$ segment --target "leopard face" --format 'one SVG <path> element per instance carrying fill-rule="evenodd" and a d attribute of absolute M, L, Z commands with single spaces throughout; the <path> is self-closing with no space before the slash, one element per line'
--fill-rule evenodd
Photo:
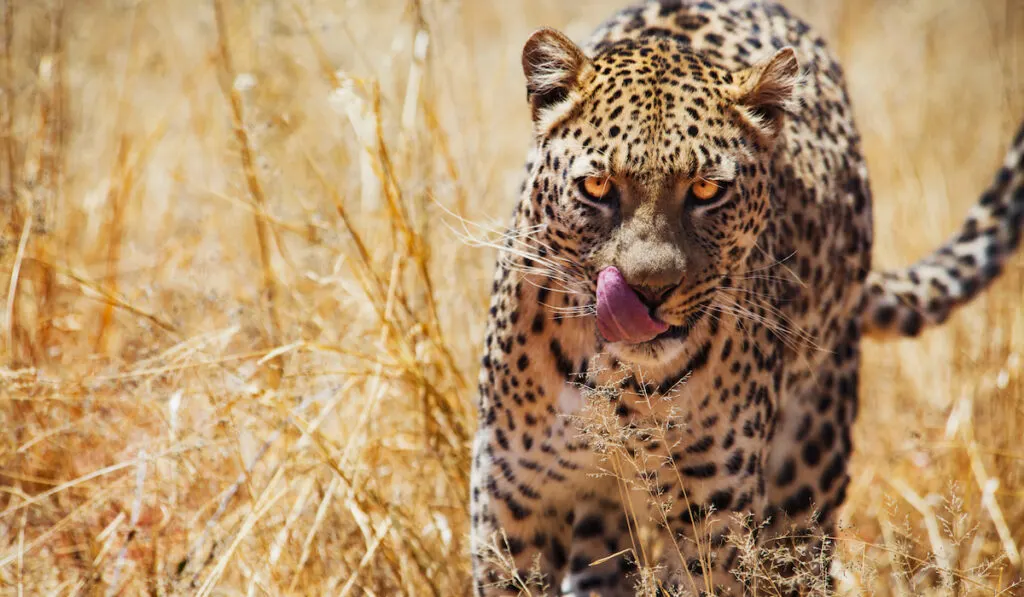
<path fill-rule="evenodd" d="M 549 243 L 574 262 L 572 285 L 584 304 L 596 302 L 596 281 L 601 270 L 615 266 L 647 306 L 652 316 L 670 327 L 653 339 L 638 343 L 607 342 L 606 349 L 619 359 L 640 364 L 671 358 L 702 313 L 728 307 L 716 304 L 716 294 L 745 272 L 749 257 L 772 212 L 769 164 L 785 113 L 793 108 L 792 94 L 799 70 L 792 50 L 786 49 L 748 69 L 733 72 L 717 66 L 669 38 L 652 37 L 615 43 L 590 59 L 567 38 L 552 30 L 541 30 L 527 43 L 524 60 L 537 137 L 537 151 L 527 184 L 533 216 L 542 223 Z"/>

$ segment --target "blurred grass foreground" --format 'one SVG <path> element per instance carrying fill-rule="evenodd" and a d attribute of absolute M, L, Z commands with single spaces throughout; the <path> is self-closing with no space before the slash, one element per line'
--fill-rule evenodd
<path fill-rule="evenodd" d="M 0 0 L 0 593 L 14 595 L 463 595 L 469 592 L 467 486 L 477 364 L 497 237 L 512 210 L 530 129 L 518 53 L 532 28 L 551 24 L 580 39 L 623 2 L 325 0 Z M 996 287 L 942 328 L 915 341 L 868 345 L 856 453 L 836 568 L 842 595 L 1020 595 L 1024 533 L 1024 311 L 1024 258 L 1015 258 Z M 843 60 L 874 179 L 877 264 L 892 267 L 925 254 L 953 230 L 995 169 L 1024 110 L 1024 4 L 1010 0 L 849 0 L 824 3 L 802 0 L 787 3 L 822 32 Z"/>

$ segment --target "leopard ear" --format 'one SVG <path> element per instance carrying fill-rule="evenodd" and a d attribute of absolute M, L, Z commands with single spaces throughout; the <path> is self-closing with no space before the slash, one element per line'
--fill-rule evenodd
<path fill-rule="evenodd" d="M 743 108 L 746 115 L 757 127 L 774 136 L 781 131 L 785 114 L 794 112 L 799 105 L 794 92 L 799 82 L 800 71 L 794 48 L 786 47 L 779 50 L 772 56 L 759 62 L 738 74 L 739 88 L 737 103 Z"/>
<path fill-rule="evenodd" d="M 549 28 L 542 28 L 533 33 L 524 46 L 522 57 L 522 66 L 527 82 L 527 92 L 534 121 L 539 123 L 545 112 L 565 102 L 585 81 L 593 72 L 591 62 L 580 48 L 566 36 L 557 30 Z"/>

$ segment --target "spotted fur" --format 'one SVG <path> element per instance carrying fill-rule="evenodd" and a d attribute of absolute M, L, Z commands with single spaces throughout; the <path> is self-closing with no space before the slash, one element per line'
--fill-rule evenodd
<path fill-rule="evenodd" d="M 634 559 L 654 560 L 664 584 L 699 593 L 741 594 L 749 590 L 733 574 L 739 554 L 727 537 L 745 525 L 762 529 L 758 541 L 773 541 L 793 523 L 808 529 L 812 516 L 827 531 L 846 494 L 851 425 L 856 417 L 861 336 L 866 332 L 917 333 L 926 323 L 938 323 L 992 280 L 1019 241 L 1024 193 L 1024 139 L 1019 134 L 1004 166 L 958 235 L 936 253 L 904 271 L 871 272 L 872 222 L 870 188 L 841 68 L 820 36 L 777 4 L 752 0 L 660 0 L 628 7 L 601 26 L 583 49 L 550 28 L 536 32 L 524 47 L 523 62 L 535 133 L 523 189 L 495 276 L 480 379 L 480 425 L 474 445 L 471 499 L 475 590 L 478 595 L 515 594 L 532 582 L 531 594 L 551 593 L 566 580 L 574 594 L 632 595 Z M 596 274 L 614 265 L 670 329 L 639 346 L 604 342 L 595 328 Z M 593 404 L 608 406 L 627 435 L 626 450 L 653 463 L 647 471 L 619 470 L 619 474 L 655 490 L 662 508 L 636 518 L 651 502 L 643 491 L 623 490 L 616 478 L 594 474 L 609 467 L 592 433 L 583 433 L 576 416 Z M 636 524 L 670 529 L 670 549 L 640 555 L 635 548 Z M 605 176 L 616 185 L 614 200 L 595 201 L 582 193 L 579 181 L 588 176 Z M 697 180 L 716 180 L 726 192 L 710 205 L 693 201 L 688 188 Z M 486 555 L 494 542 L 513 559 L 514 576 Z M 826 545 L 812 543 L 803 553 L 810 562 L 827 562 Z M 640 431 L 651 418 L 667 422 L 657 438 Z"/>

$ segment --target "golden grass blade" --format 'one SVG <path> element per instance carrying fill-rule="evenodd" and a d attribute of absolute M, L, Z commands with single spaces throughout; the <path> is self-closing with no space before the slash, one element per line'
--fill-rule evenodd
<path fill-rule="evenodd" d="M 25 258 L 25 254 L 32 228 L 33 220 L 31 214 L 26 220 L 20 235 L 18 246 L 8 286 L 7 298 L 4 317 L 6 344 L 9 359 L 13 359 L 16 351 L 14 340 L 14 333 L 15 325 L 14 317 L 15 301 L 17 297 L 17 291 L 21 268 Z"/>
<path fill-rule="evenodd" d="M 266 200 L 263 187 L 256 173 L 253 150 L 247 131 L 242 98 L 234 84 L 237 76 L 233 61 L 228 35 L 226 18 L 221 0 L 212 0 L 217 30 L 217 46 L 223 72 L 221 88 L 230 106 L 235 135 L 237 140 L 247 187 L 254 204 L 260 212 L 266 210 Z M 265 297 L 265 306 L 270 324 L 268 342 L 270 346 L 276 346 L 281 336 L 281 326 L 277 303 L 279 292 L 277 279 L 273 270 L 270 244 L 272 235 L 264 218 L 255 216 L 255 222 Z M 276 358 L 271 368 L 268 382 L 270 387 L 277 388 L 284 373 L 284 359 Z"/>

